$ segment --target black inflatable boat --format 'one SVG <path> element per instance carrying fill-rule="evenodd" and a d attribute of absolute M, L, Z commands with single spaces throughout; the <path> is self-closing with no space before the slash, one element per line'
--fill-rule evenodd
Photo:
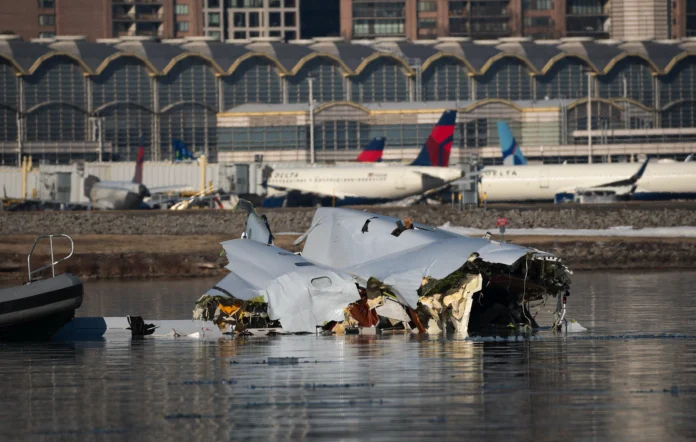
<path fill-rule="evenodd" d="M 20 340 L 24 341 L 39 340 L 47 340 L 74 317 L 75 310 L 80 307 L 83 299 L 83 284 L 76 276 L 68 273 L 55 276 L 55 265 L 71 257 L 74 251 L 74 246 L 72 240 L 69 236 L 63 234 L 42 236 L 36 239 L 28 257 L 28 263 L 29 283 L 0 290 L 0 340 Z M 31 269 L 31 257 L 38 240 L 48 238 L 51 244 L 51 264 L 33 271 Z M 53 240 L 57 237 L 64 237 L 70 240 L 71 250 L 69 255 L 59 260 L 54 261 Z M 32 276 L 48 268 L 52 269 L 52 277 L 44 279 L 32 279 Z"/>

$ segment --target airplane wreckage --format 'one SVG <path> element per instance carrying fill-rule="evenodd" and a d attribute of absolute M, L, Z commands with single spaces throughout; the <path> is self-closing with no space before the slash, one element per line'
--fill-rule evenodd
<path fill-rule="evenodd" d="M 404 220 L 351 209 L 320 208 L 315 212 L 310 229 L 296 240 L 295 245 L 305 244 L 301 252 L 293 253 L 277 247 L 265 216 L 259 216 L 249 202 L 242 200 L 237 207 L 248 212 L 243 238 L 222 242 L 230 273 L 197 301 L 193 320 L 214 322 L 223 333 L 248 334 L 261 330 L 283 333 L 371 333 L 398 330 L 432 334 L 453 334 L 464 338 L 471 331 L 538 327 L 532 311 L 552 298 L 556 306 L 553 329 L 563 329 L 571 273 L 557 256 L 534 249 L 484 238 L 471 238 Z"/>

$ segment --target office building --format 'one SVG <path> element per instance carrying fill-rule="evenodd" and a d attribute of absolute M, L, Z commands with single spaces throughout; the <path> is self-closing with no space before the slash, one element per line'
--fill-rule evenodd
<path fill-rule="evenodd" d="M 300 34 L 300 15 L 299 0 L 226 0 L 205 0 L 207 4 L 203 5 L 204 27 L 205 35 L 224 41 L 229 39 L 234 40 L 243 40 L 266 37 L 273 37 L 288 40 L 298 39 Z"/>

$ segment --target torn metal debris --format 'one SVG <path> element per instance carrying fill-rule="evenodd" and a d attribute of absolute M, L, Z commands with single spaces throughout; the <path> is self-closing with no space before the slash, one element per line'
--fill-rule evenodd
<path fill-rule="evenodd" d="M 249 212 L 243 238 L 222 243 L 229 263 L 226 267 L 230 273 L 197 302 L 194 319 L 208 320 L 239 333 L 247 328 L 280 326 L 286 332 L 354 333 L 369 329 L 435 334 L 444 333 L 466 336 L 472 331 L 503 327 L 538 328 L 530 305 L 545 302 L 549 297 L 557 299 L 554 328 L 564 321 L 571 273 L 557 256 L 531 248 L 493 241 L 488 238 L 469 238 L 414 222 L 351 209 L 320 208 L 316 211 L 310 229 L 295 242 L 304 245 L 302 252 L 295 254 L 276 247 L 267 220 L 259 216 L 248 202 L 241 202 L 238 207 Z"/>

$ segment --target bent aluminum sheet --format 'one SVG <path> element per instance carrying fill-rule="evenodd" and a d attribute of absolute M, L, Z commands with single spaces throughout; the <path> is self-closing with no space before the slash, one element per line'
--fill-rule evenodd
<path fill-rule="evenodd" d="M 414 308 L 418 301 L 418 290 L 424 277 L 444 278 L 462 266 L 473 253 L 477 252 L 485 262 L 511 265 L 530 252 L 542 256 L 552 256 L 533 249 L 511 244 L 503 244 L 480 238 L 471 238 L 415 223 L 415 229 L 403 231 L 397 238 L 391 234 L 396 227 L 396 218 L 351 209 L 319 208 L 315 214 L 302 254 L 307 260 L 354 274 L 363 285 L 371 276 L 378 279 L 392 288 L 400 301 Z M 362 231 L 366 220 L 370 220 L 366 233 Z"/>
<path fill-rule="evenodd" d="M 340 321 L 344 319 L 343 308 L 360 298 L 353 279 L 349 274 L 337 271 L 312 263 L 301 257 L 274 246 L 270 246 L 248 239 L 240 239 L 221 243 L 230 263 L 225 267 L 232 272 L 207 293 L 222 296 L 233 296 L 238 299 L 247 300 L 262 295 L 269 306 L 269 316 L 280 321 L 284 330 L 288 332 L 315 332 L 317 326 L 329 321 Z"/>

